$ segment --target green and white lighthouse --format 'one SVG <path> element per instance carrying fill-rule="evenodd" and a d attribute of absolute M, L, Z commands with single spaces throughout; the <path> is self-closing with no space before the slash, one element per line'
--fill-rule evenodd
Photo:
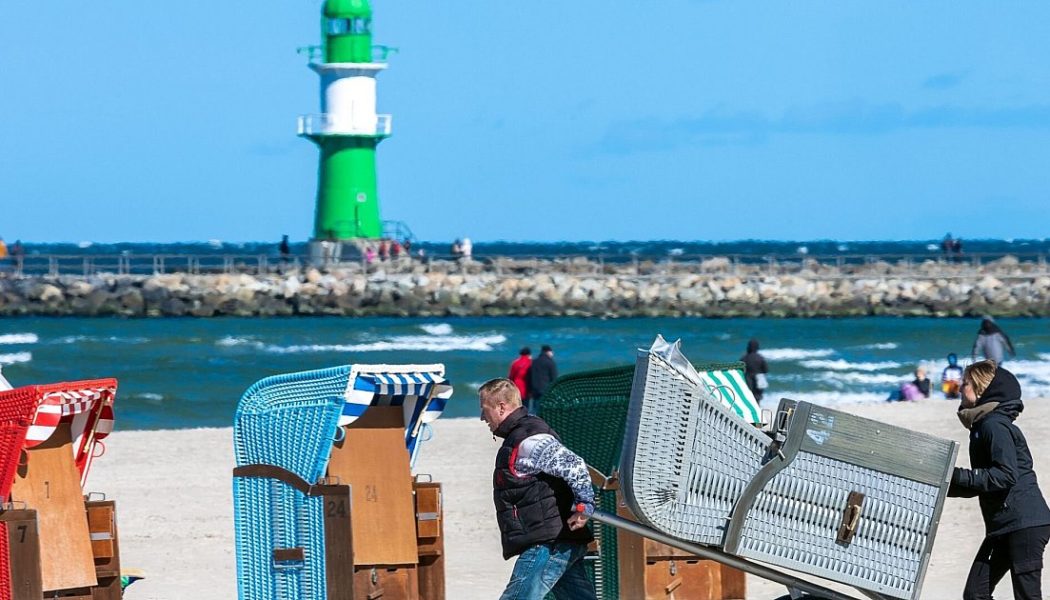
<path fill-rule="evenodd" d="M 298 122 L 298 135 L 312 140 L 320 150 L 318 186 L 313 234 L 313 241 L 345 241 L 363 238 L 380 238 L 383 232 L 378 200 L 375 154 L 377 145 L 391 133 L 391 115 L 376 112 L 376 76 L 387 67 L 386 62 L 373 60 L 372 29 L 372 10 L 369 0 L 326 0 L 323 7 L 322 22 L 323 45 L 318 52 L 311 52 L 310 68 L 320 76 L 320 113 L 300 116 Z"/>

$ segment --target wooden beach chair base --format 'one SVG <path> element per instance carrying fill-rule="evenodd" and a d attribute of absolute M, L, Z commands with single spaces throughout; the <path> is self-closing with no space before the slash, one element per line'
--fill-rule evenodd
<path fill-rule="evenodd" d="M 40 550 L 36 510 L 12 509 L 0 511 L 0 535 L 3 539 L 0 543 L 0 549 L 5 555 L 0 557 L 0 600 L 40 600 L 43 593 L 40 566 Z"/>
<path fill-rule="evenodd" d="M 617 541 L 619 568 L 619 588 L 621 597 L 651 600 L 742 600 L 746 598 L 746 576 L 744 572 L 710 560 L 705 560 L 689 553 L 621 529 L 617 531 Z M 619 517 L 635 520 L 619 498 Z"/>

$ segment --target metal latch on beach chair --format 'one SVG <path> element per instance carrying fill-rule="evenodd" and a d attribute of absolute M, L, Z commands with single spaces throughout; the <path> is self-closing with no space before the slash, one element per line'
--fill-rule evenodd
<path fill-rule="evenodd" d="M 274 549 L 272 554 L 273 562 L 273 568 L 277 570 L 292 569 L 300 569 L 304 567 L 305 563 L 305 552 L 303 547 L 294 547 L 292 548 L 278 548 Z"/>
<path fill-rule="evenodd" d="M 856 532 L 861 514 L 865 495 L 857 491 L 853 491 L 848 495 L 846 507 L 843 512 L 841 521 L 836 538 L 836 542 L 840 544 L 846 545 L 850 544 Z"/>

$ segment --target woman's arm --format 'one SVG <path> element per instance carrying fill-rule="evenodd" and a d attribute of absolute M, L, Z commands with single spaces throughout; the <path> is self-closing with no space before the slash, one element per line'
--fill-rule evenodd
<path fill-rule="evenodd" d="M 991 466 L 987 468 L 968 469 L 956 467 L 953 473 L 948 495 L 970 497 L 983 493 L 1009 490 L 1015 484 L 1018 472 L 1017 461 L 1017 452 L 1013 437 L 1007 425 L 1001 423 L 981 430 L 985 437 L 978 439 L 978 443 L 982 441 L 989 445 Z"/>

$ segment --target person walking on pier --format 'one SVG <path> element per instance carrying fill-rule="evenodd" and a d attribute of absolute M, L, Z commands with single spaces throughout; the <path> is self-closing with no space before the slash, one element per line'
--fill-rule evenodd
<path fill-rule="evenodd" d="M 961 390 L 962 400 L 958 413 L 959 419 L 970 432 L 969 441 L 970 468 L 955 467 L 947 496 L 960 497 L 978 497 L 986 533 L 967 578 L 963 594 L 964 600 L 990 600 L 995 587 L 1006 573 L 1010 572 L 1015 599 L 1040 599 L 1044 549 L 1050 537 L 1050 510 L 1038 485 L 1032 457 L 1025 437 L 1014 422 L 1024 408 L 1021 398 L 1021 388 L 1015 376 L 992 361 L 985 360 L 970 365 L 964 372 Z"/>
<path fill-rule="evenodd" d="M 979 354 L 986 359 L 995 361 L 996 364 L 1002 364 L 1005 359 L 1005 355 L 1008 351 L 1011 357 L 1015 357 L 1016 353 L 1013 344 L 1006 334 L 991 317 L 985 316 L 982 321 L 971 352 L 971 359 L 976 360 Z"/>
<path fill-rule="evenodd" d="M 540 418 L 529 414 L 522 404 L 517 386 L 509 379 L 499 378 L 485 382 L 478 391 L 482 418 L 494 436 L 504 439 L 497 453 L 493 475 L 494 501 L 504 560 L 517 556 L 510 579 L 499 600 L 541 600 L 550 592 L 559 600 L 596 600 L 596 593 L 586 573 L 583 560 L 593 536 L 586 524 L 594 509 L 594 494 L 585 461 L 562 444 L 556 432 Z"/>

